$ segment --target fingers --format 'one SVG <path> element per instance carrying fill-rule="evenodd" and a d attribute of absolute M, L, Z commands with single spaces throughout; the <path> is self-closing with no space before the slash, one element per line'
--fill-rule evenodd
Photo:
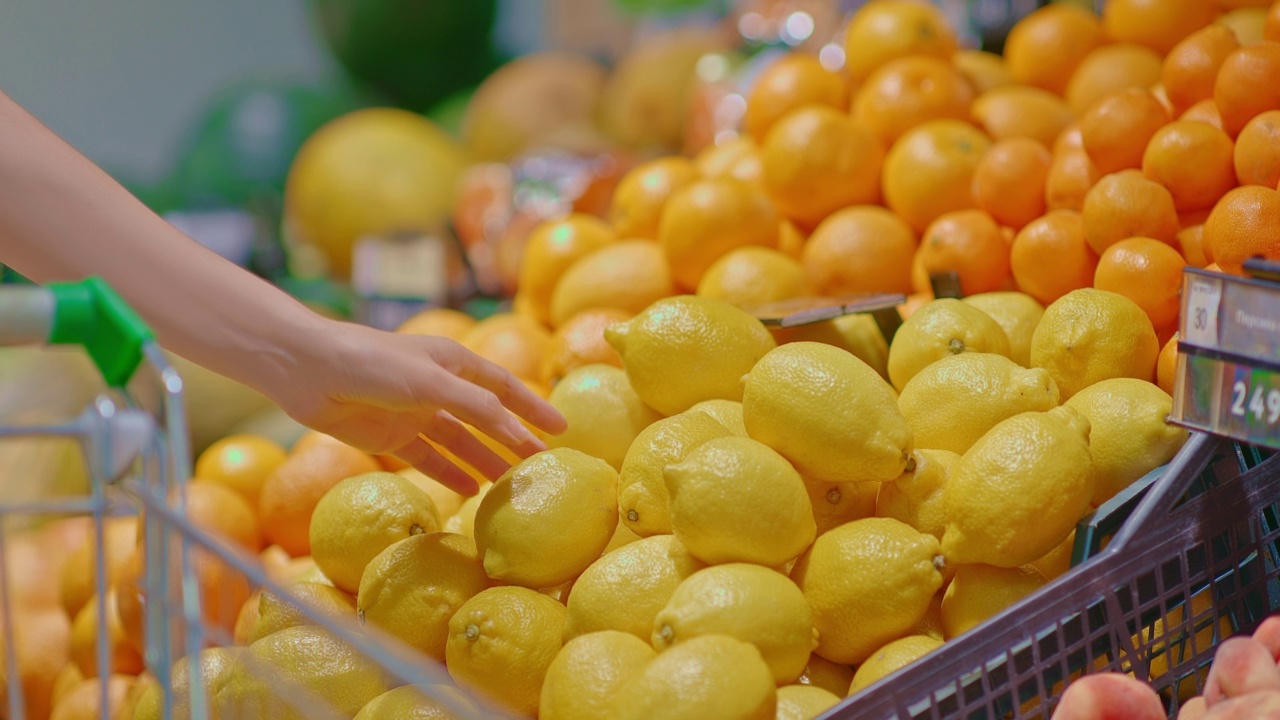
<path fill-rule="evenodd" d="M 521 457 L 526 457 L 546 449 L 546 445 L 505 408 L 494 394 L 478 386 L 454 376 L 445 375 L 436 391 L 443 405 L 452 415 L 498 441 Z"/>
<path fill-rule="evenodd" d="M 1251 637 L 1268 650 L 1275 659 L 1280 660 L 1280 616 L 1272 616 L 1264 620 Z"/>
<path fill-rule="evenodd" d="M 416 438 L 394 452 L 395 456 L 431 478 L 464 496 L 474 496 L 479 490 L 478 483 L 467 473 L 444 457 L 426 441 L 420 438 Z"/>
<path fill-rule="evenodd" d="M 1216 652 L 1206 683 L 1205 697 L 1207 706 L 1213 708 L 1220 700 L 1262 691 L 1280 691 L 1280 672 L 1270 651 L 1259 643 L 1248 637 L 1232 637 L 1223 642 Z"/>
<path fill-rule="evenodd" d="M 554 407 L 531 391 L 509 371 L 467 350 L 456 343 L 433 346 L 433 354 L 441 366 L 461 379 L 479 386 L 493 394 L 503 406 L 540 429 L 551 434 L 559 434 L 567 428 L 567 421 Z"/>
<path fill-rule="evenodd" d="M 1198 717 L 1202 720 L 1280 720 L 1280 692 L 1270 691 L 1263 691 L 1223 701 Z"/>
<path fill-rule="evenodd" d="M 1176 720 L 1202 720 L 1207 710 L 1205 700 L 1203 696 L 1198 696 L 1192 698 L 1182 705 Z"/>
<path fill-rule="evenodd" d="M 494 481 L 510 468 L 510 464 L 477 438 L 456 419 L 444 412 L 438 412 L 427 422 L 427 428 L 423 432 L 430 440 L 443 447 L 486 477 Z"/>
<path fill-rule="evenodd" d="M 1166 720 L 1165 709 L 1157 693 L 1144 683 L 1129 676 L 1117 673 L 1101 673 L 1080 678 L 1068 686 L 1052 716 L 1052 720 Z"/>

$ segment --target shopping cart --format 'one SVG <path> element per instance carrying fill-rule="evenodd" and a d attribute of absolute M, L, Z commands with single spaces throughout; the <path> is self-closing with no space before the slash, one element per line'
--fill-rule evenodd
<path fill-rule="evenodd" d="M 99 598 L 108 596 L 104 528 L 111 517 L 141 515 L 145 602 L 145 666 L 163 690 L 163 718 L 209 718 L 210 698 L 200 662 L 184 662 L 184 678 L 171 673 L 176 661 L 209 646 L 233 645 L 225 627 L 208 621 L 209 608 L 224 600 L 207 586 L 202 593 L 199 571 L 211 563 L 223 566 L 224 572 L 291 602 L 315 624 L 370 662 L 388 688 L 410 684 L 461 718 L 476 717 L 478 712 L 439 688 L 453 684 L 443 667 L 425 660 L 390 636 L 359 625 L 354 618 L 336 618 L 316 611 L 268 577 L 260 561 L 190 522 L 184 514 L 190 461 L 183 403 L 183 383 L 143 322 L 98 278 L 82 282 L 38 287 L 0 287 L 0 346 L 24 344 L 76 344 L 82 346 L 102 374 L 108 388 L 77 416 L 52 425 L 0 426 L 0 441 L 29 436 L 52 436 L 75 440 L 82 448 L 90 482 L 87 495 L 10 501 L 0 496 L 0 638 L 19 621 L 19 608 L 15 607 L 6 544 L 30 517 L 90 516 L 96 551 L 94 584 Z M 350 717 L 292 679 L 287 669 L 258 663 L 248 669 L 271 689 L 274 717 L 288 710 L 295 716 L 310 718 Z M 16 643 L 5 639 L 2 658 L 7 678 L 7 702 L 0 709 L 0 717 L 15 720 L 28 717 Z M 97 676 L 112 676 L 107 602 L 98 602 Z M 99 708 L 109 706 L 107 683 L 99 683 Z M 490 718 L 494 714 L 478 698 L 470 697 Z M 253 662 L 242 653 L 237 662 Z"/>

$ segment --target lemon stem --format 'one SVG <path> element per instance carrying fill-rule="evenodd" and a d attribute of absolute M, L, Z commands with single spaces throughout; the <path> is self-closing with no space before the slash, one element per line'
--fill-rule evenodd
<path fill-rule="evenodd" d="M 952 338 L 949 343 L 949 350 L 951 354 L 957 355 L 963 353 L 965 350 L 965 343 L 961 340 L 957 338 Z"/>
<path fill-rule="evenodd" d="M 424 528 L 419 525 L 415 523 L 410 527 L 409 532 L 410 536 L 414 536 L 422 534 L 426 532 Z"/>
<path fill-rule="evenodd" d="M 935 555 L 933 559 L 933 564 L 936 570 L 940 572 L 945 572 L 947 565 L 946 561 L 944 556 L 940 555 Z"/>
<path fill-rule="evenodd" d="M 917 463 L 916 458 L 912 455 L 908 455 L 904 469 L 904 473 L 914 473 L 917 467 Z"/>
<path fill-rule="evenodd" d="M 826 498 L 831 505 L 838 505 L 842 498 L 842 494 L 839 488 L 831 488 L 826 495 Z"/>
<path fill-rule="evenodd" d="M 626 517 L 629 522 L 638 522 L 638 513 L 633 509 L 627 511 Z"/>
<path fill-rule="evenodd" d="M 469 624 L 466 628 L 465 633 L 465 637 L 469 640 L 473 641 L 479 638 L 480 631 L 477 625 L 473 624 Z"/>
<path fill-rule="evenodd" d="M 659 632 L 659 635 L 664 644 L 670 644 L 672 641 L 674 636 L 674 632 L 670 625 L 663 625 Z"/>

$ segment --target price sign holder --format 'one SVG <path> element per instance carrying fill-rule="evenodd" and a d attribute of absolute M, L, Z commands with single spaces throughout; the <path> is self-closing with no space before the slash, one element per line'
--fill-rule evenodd
<path fill-rule="evenodd" d="M 1253 277 L 1239 277 L 1190 268 L 1184 272 L 1181 322 L 1172 421 L 1183 426 L 1274 449 L 1280 449 L 1280 269 L 1280 264 L 1255 259 L 1247 262 L 1245 268 Z"/>

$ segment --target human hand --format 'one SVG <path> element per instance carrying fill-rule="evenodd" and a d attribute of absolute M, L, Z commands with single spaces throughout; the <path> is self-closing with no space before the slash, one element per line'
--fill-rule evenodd
<path fill-rule="evenodd" d="M 287 386 L 277 388 L 272 397 L 289 414 L 303 424 L 370 453 L 392 455 L 463 495 L 474 495 L 479 489 L 474 479 L 431 445 L 434 441 L 490 479 L 497 479 L 510 465 L 466 429 L 465 422 L 524 458 L 547 447 L 518 418 L 553 435 L 567 428 L 564 417 L 509 372 L 446 338 L 389 333 L 349 323 L 326 320 L 285 343 L 294 347 L 295 359 Z"/>

